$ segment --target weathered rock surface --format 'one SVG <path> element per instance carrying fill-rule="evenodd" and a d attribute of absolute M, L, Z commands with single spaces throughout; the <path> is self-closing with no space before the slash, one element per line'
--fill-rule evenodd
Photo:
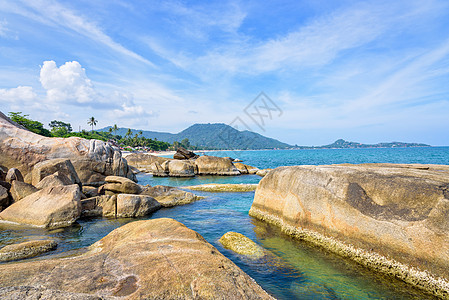
<path fill-rule="evenodd" d="M 7 189 L 4 187 L 0 185 L 0 211 L 4 209 L 10 205 L 11 200 Z"/>
<path fill-rule="evenodd" d="M 249 173 L 247 168 L 245 164 L 238 162 L 233 162 L 234 165 L 238 170 L 241 174 L 247 174 Z"/>
<path fill-rule="evenodd" d="M 277 225 L 292 236 L 308 240 L 374 269 L 392 275 L 441 297 L 449 297 L 449 284 L 443 280 L 438 281 L 431 278 L 427 273 L 417 272 L 416 268 L 442 278 L 449 279 L 449 180 L 449 166 L 375 164 L 359 165 L 305 166 L 281 167 L 269 172 L 260 182 L 255 194 L 255 199 L 250 211 L 250 215 Z"/>
<path fill-rule="evenodd" d="M 262 247 L 258 245 L 250 239 L 243 235 L 239 233 L 235 232 L 228 232 L 222 236 L 219 241 L 223 246 L 224 248 L 229 249 L 239 254 L 247 256 L 254 259 L 258 259 L 264 256 L 264 251 Z"/>
<path fill-rule="evenodd" d="M 201 156 L 194 161 L 198 169 L 198 174 L 201 175 L 240 175 L 239 169 L 237 169 L 229 158 L 218 157 L 208 156 Z"/>
<path fill-rule="evenodd" d="M 202 238 L 198 233 L 171 219 L 156 219 L 144 221 L 131 222 L 113 231 L 98 242 L 92 245 L 86 253 L 75 257 L 24 262 L 4 265 L 0 270 L 0 287 L 8 288 L 16 287 L 12 292 L 23 289 L 36 289 L 41 293 L 48 291 L 65 293 L 84 294 L 101 297 L 122 297 L 126 299 L 271 299 L 271 297 L 246 274 Z M 49 299 L 54 299 L 61 295 L 50 294 Z"/>
<path fill-rule="evenodd" d="M 42 189 L 48 187 L 53 187 L 67 185 L 75 184 L 76 183 L 62 172 L 58 171 L 54 173 L 54 174 L 46 176 L 40 182 L 36 184 L 36 188 L 38 189 Z"/>
<path fill-rule="evenodd" d="M 86 140 L 78 137 L 62 138 L 49 138 L 41 136 L 31 132 L 16 124 L 0 112 L 0 154 L 0 165 L 10 168 L 14 167 L 19 169 L 25 177 L 32 170 L 34 165 L 45 160 L 57 158 L 65 158 L 70 159 L 77 172 L 79 177 L 83 183 L 98 181 L 102 181 L 105 176 L 111 175 L 124 176 L 135 180 L 135 177 L 129 169 L 126 160 L 122 158 L 120 150 L 110 144 L 96 140 Z M 56 170 L 47 175 L 53 174 Z"/>
<path fill-rule="evenodd" d="M 174 160 L 169 162 L 168 161 L 169 176 L 176 177 L 193 177 L 195 176 L 194 163 L 190 161 L 182 160 Z"/>
<path fill-rule="evenodd" d="M 134 153 L 127 156 L 126 157 L 128 164 L 134 167 L 143 172 L 148 172 L 152 168 L 149 166 L 153 164 L 151 163 L 157 162 L 161 165 L 166 161 L 173 160 L 171 159 L 143 153 Z"/>
<path fill-rule="evenodd" d="M 82 189 L 82 193 L 88 198 L 99 196 L 98 192 L 98 188 L 93 186 L 91 186 L 83 185 Z"/>
<path fill-rule="evenodd" d="M 111 299 L 113 298 L 108 298 L 80 293 L 73 293 L 65 292 L 38 287 L 22 286 L 16 287 L 0 287 L 0 299 L 7 300 L 31 299 L 35 300 L 36 299 L 48 300 L 52 299 L 81 300 L 102 300 Z"/>
<path fill-rule="evenodd" d="M 80 198 L 81 196 L 80 190 L 78 185 L 71 185 L 67 186 L 62 186 L 45 188 L 24 198 L 20 201 L 13 204 L 0 213 L 0 221 L 12 222 L 20 224 L 51 228 L 70 226 L 80 216 L 81 210 Z"/>
<path fill-rule="evenodd" d="M 99 194 L 103 194 L 105 190 L 114 193 L 137 194 L 141 193 L 141 186 L 138 184 L 129 179 L 124 177 L 114 176 L 109 176 L 104 179 L 107 183 L 99 188 Z"/>
<path fill-rule="evenodd" d="M 263 177 L 267 175 L 269 171 L 273 170 L 269 168 L 268 168 L 266 169 L 257 170 L 255 174 L 259 176 Z"/>
<path fill-rule="evenodd" d="M 117 201 L 116 218 L 135 217 L 145 216 L 161 208 L 161 204 L 152 197 L 143 195 L 119 194 L 116 201 Z"/>
<path fill-rule="evenodd" d="M 22 173 L 17 169 L 15 168 L 10 168 L 7 173 L 5 179 L 7 182 L 11 183 L 16 180 L 19 181 L 23 182 L 24 180 Z"/>
<path fill-rule="evenodd" d="M 257 186 L 257 184 L 202 184 L 204 185 L 189 186 L 183 187 L 190 190 L 200 191 L 211 192 L 247 192 L 256 190 Z"/>
<path fill-rule="evenodd" d="M 53 177 L 47 179 L 48 183 L 51 181 L 57 185 L 57 180 L 61 181 L 60 185 L 77 184 L 81 187 L 81 182 L 73 165 L 70 160 L 64 158 L 52 159 L 41 162 L 36 164 L 33 168 L 31 175 L 31 184 L 37 187 L 38 184 L 45 178 L 53 174 Z M 67 184 L 64 184 L 61 182 L 65 182 Z M 64 176 L 67 178 L 62 178 Z"/>
<path fill-rule="evenodd" d="M 193 152 L 186 149 L 182 147 L 179 147 L 173 157 L 174 159 L 179 160 L 195 159 L 199 157 L 198 155 Z"/>
<path fill-rule="evenodd" d="M 23 259 L 32 257 L 54 250 L 57 246 L 57 242 L 52 240 L 32 240 L 34 241 L 29 241 L 16 244 L 8 245 L 0 249 L 0 261 L 10 261 Z"/>
<path fill-rule="evenodd" d="M 26 197 L 38 191 L 39 189 L 30 184 L 16 180 L 12 182 L 10 192 L 13 199 L 13 202 L 17 202 Z"/>
<path fill-rule="evenodd" d="M 173 187 L 165 186 L 158 186 L 153 186 L 155 187 L 147 186 L 143 187 L 141 195 L 147 195 L 152 197 L 156 199 L 162 206 L 166 207 L 170 207 L 174 206 L 187 204 L 204 198 L 196 195 L 192 193 L 181 190 Z"/>
<path fill-rule="evenodd" d="M 164 162 L 164 168 L 160 163 L 156 161 L 149 165 L 149 166 L 146 170 L 146 172 L 150 173 L 154 176 L 161 177 L 165 177 L 169 176 L 169 174 L 168 165 L 169 161 Z"/>

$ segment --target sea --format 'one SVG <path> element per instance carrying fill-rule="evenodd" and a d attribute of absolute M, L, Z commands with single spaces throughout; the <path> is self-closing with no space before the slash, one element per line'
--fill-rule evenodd
<path fill-rule="evenodd" d="M 45 236 L 55 239 L 59 242 L 57 250 L 47 255 L 35 259 L 44 259 L 50 257 L 64 257 L 82 252 L 84 248 L 99 240 L 113 230 L 129 222 L 139 220 L 166 217 L 175 219 L 201 234 L 205 239 L 248 274 L 271 295 L 278 299 L 434 299 L 433 297 L 398 280 L 371 271 L 362 266 L 307 243 L 295 240 L 285 235 L 277 228 L 249 217 L 248 212 L 254 198 L 254 192 L 224 193 L 195 192 L 205 198 L 190 204 L 169 208 L 164 208 L 144 218 L 130 219 L 112 219 L 96 218 L 80 220 L 71 227 L 53 230 L 37 229 L 22 227 L 10 228 L 0 224 L 0 246 L 15 243 Z M 207 155 L 237 158 L 246 164 L 261 168 L 275 168 L 280 166 L 301 165 L 316 165 L 346 163 L 401 163 L 442 164 L 449 165 L 449 147 L 425 147 L 421 148 L 318 149 L 300 150 L 221 151 L 208 152 Z M 186 186 L 209 183 L 258 183 L 262 177 L 255 175 L 227 176 L 198 176 L 194 178 L 163 178 L 145 174 L 138 174 L 139 184 L 168 185 L 182 188 Z M 264 248 L 268 254 L 263 259 L 255 260 L 237 254 L 222 247 L 218 240 L 227 231 L 235 231 L 245 235 Z"/>

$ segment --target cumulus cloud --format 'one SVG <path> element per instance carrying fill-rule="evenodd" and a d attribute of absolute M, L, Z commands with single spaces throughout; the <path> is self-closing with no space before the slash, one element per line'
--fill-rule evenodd
<path fill-rule="evenodd" d="M 94 89 L 92 82 L 87 76 L 83 67 L 76 61 L 67 62 L 58 68 L 54 61 L 45 61 L 40 72 L 40 81 L 43 87 L 47 92 L 47 99 L 53 102 L 61 102 L 74 101 L 77 103 L 90 103 L 100 96 L 98 94 Z"/>
<path fill-rule="evenodd" d="M 4 89 L 0 89 L 0 99 L 3 103 L 3 101 L 11 103 L 24 103 L 33 101 L 37 99 L 37 96 L 32 87 L 28 86 L 19 86 L 16 88 Z"/>

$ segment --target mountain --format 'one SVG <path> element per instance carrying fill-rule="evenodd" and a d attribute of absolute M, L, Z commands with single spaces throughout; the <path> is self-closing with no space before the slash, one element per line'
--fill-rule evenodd
<path fill-rule="evenodd" d="M 342 139 L 337 139 L 334 143 L 327 145 L 322 146 L 304 147 L 300 146 L 299 148 L 315 149 L 346 148 L 393 148 L 414 147 L 430 147 L 430 145 L 418 143 L 391 142 L 389 143 L 366 144 L 355 142 L 346 141 Z"/>
<path fill-rule="evenodd" d="M 282 149 L 291 147 L 290 145 L 281 142 L 275 139 L 269 138 L 253 132 L 247 131 L 239 131 L 228 125 L 221 123 L 207 124 L 195 124 L 176 134 L 163 132 L 147 131 L 141 131 L 144 137 L 172 143 L 176 141 L 180 142 L 185 138 L 189 139 L 190 145 L 208 149 L 269 149 L 280 148 Z M 128 130 L 127 128 L 119 128 L 117 131 L 117 135 L 125 136 L 125 135 Z M 133 134 L 138 134 L 141 130 L 131 129 Z M 98 130 L 101 131 L 108 131 L 110 126 Z"/>

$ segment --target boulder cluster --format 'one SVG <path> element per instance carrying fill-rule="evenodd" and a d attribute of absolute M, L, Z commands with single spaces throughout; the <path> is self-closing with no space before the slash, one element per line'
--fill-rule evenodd
<path fill-rule="evenodd" d="M 142 186 L 125 177 L 115 176 L 106 176 L 103 181 L 83 185 L 70 159 L 57 158 L 44 161 L 35 165 L 27 178 L 27 183 L 19 170 L 15 168 L 8 169 L 0 165 L 0 222 L 7 222 L 49 228 L 53 228 L 69 226 L 79 218 L 86 217 L 96 217 L 100 216 L 113 218 L 130 217 L 138 217 L 150 214 L 160 208 L 189 203 L 198 199 L 197 195 L 174 188 L 159 186 Z"/>
<path fill-rule="evenodd" d="M 197 175 L 216 175 L 233 176 L 247 174 L 255 174 L 264 177 L 270 169 L 265 169 L 261 170 L 257 168 L 242 163 L 235 159 L 229 157 L 199 156 L 190 151 L 180 148 L 174 155 L 173 159 L 155 156 L 150 154 L 140 153 L 134 153 L 126 157 L 128 163 L 139 171 L 143 172 L 150 173 L 154 176 L 165 177 L 193 177 Z"/>

